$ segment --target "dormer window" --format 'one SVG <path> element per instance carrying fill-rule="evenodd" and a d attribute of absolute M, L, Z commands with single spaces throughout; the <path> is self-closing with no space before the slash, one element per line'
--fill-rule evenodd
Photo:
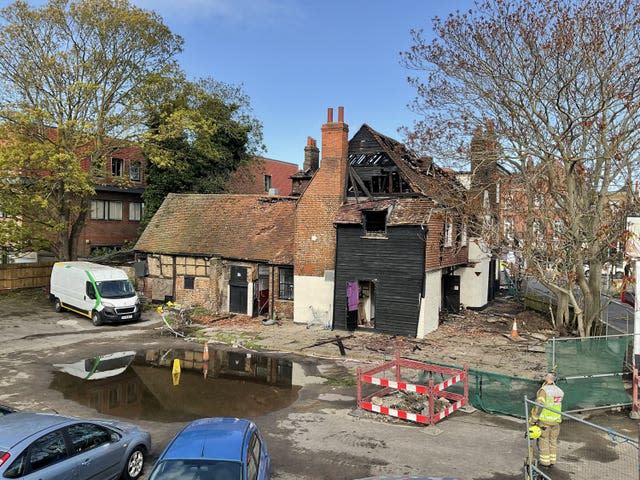
<path fill-rule="evenodd" d="M 386 236 L 386 221 L 387 213 L 386 209 L 381 211 L 363 211 L 363 223 L 365 234 L 365 236 L 369 236 L 382 237 Z"/>

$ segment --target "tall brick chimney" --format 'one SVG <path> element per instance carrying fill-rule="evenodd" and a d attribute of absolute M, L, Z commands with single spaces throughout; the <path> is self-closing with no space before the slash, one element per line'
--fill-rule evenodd
<path fill-rule="evenodd" d="M 344 121 L 344 106 L 338 106 L 338 120 L 334 123 L 333 112 L 333 108 L 328 108 L 327 115 L 327 122 L 321 127 L 322 137 L 322 158 L 320 167 L 326 176 L 328 173 L 333 180 L 332 185 L 326 185 L 327 189 L 325 193 L 343 194 L 346 183 L 348 148 L 348 126 Z"/>
<path fill-rule="evenodd" d="M 307 139 L 307 144 L 304 149 L 304 161 L 303 170 L 306 172 L 312 173 L 316 171 L 319 167 L 319 150 L 316 143 L 315 139 L 309 136 Z"/>
<path fill-rule="evenodd" d="M 344 121 L 344 107 L 338 107 L 338 121 L 334 121 L 332 108 L 328 108 L 327 121 L 321 128 L 322 134 L 322 148 L 319 168 L 298 201 L 296 209 L 295 232 L 294 277 L 324 277 L 326 272 L 335 270 L 336 231 L 334 227 L 334 218 L 344 199 L 348 158 L 348 126 Z"/>

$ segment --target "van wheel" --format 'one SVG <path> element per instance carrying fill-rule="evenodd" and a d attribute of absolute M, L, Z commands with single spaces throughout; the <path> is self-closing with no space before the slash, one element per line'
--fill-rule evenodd
<path fill-rule="evenodd" d="M 102 325 L 102 320 L 100 312 L 94 311 L 92 313 L 91 319 L 94 326 L 98 326 Z"/>
<path fill-rule="evenodd" d="M 54 303 L 54 308 L 57 313 L 59 313 L 63 311 L 63 308 L 61 302 L 58 298 L 55 298 Z"/>

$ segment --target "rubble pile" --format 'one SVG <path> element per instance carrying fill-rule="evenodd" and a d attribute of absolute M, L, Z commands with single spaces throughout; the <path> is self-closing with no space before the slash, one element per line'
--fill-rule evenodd
<path fill-rule="evenodd" d="M 395 391 L 383 396 L 373 396 L 370 401 L 375 405 L 405 411 L 412 413 L 429 416 L 429 395 L 421 395 L 411 392 Z M 450 406 L 450 402 L 445 398 L 436 396 L 434 399 L 434 413 L 436 414 Z"/>

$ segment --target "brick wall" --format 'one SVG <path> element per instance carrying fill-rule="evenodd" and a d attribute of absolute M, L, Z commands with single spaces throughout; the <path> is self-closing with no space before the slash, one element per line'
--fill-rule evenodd
<path fill-rule="evenodd" d="M 428 226 L 428 232 L 426 244 L 425 267 L 426 270 L 433 270 L 451 266 L 463 264 L 467 261 L 468 249 L 467 245 L 461 246 L 458 240 L 457 224 L 453 223 L 452 242 L 452 247 L 444 247 L 444 237 L 445 219 L 444 215 L 434 215 L 430 220 Z"/>
<path fill-rule="evenodd" d="M 306 276 L 323 276 L 326 270 L 335 270 L 336 233 L 333 224 L 335 215 L 343 200 L 346 179 L 348 146 L 348 127 L 343 118 L 343 108 L 339 107 L 338 122 L 333 122 L 333 110 L 329 108 L 327 123 L 322 126 L 322 158 L 320 167 L 298 202 L 296 210 L 295 234 L 296 236 L 294 262 L 295 267 L 294 274 Z"/>
<path fill-rule="evenodd" d="M 139 235 L 140 221 L 129 221 L 129 205 L 132 201 L 138 203 L 142 201 L 139 194 L 118 192 L 98 192 L 93 199 L 122 201 L 122 220 L 99 220 L 90 218 L 90 210 L 87 214 L 87 219 L 79 239 L 79 249 L 78 254 L 81 256 L 88 256 L 92 247 L 109 246 L 121 246 L 128 242 L 135 242 Z"/>

